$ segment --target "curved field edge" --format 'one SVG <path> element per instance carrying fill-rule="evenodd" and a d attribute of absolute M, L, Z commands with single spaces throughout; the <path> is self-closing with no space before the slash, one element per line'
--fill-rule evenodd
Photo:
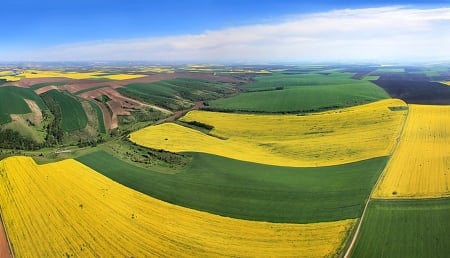
<path fill-rule="evenodd" d="M 59 109 L 61 113 L 61 127 L 64 131 L 69 132 L 79 130 L 85 128 L 88 122 L 87 116 L 81 104 L 76 98 L 76 97 L 68 93 L 63 92 L 53 89 L 42 94 L 46 97 L 52 98 L 57 104 Z"/>
<path fill-rule="evenodd" d="M 383 99 L 389 98 L 388 93 L 380 87 L 368 81 L 355 80 L 350 78 L 353 74 L 336 72 L 327 75 L 319 74 L 280 75 L 264 76 L 256 77 L 254 83 L 241 86 L 248 91 L 234 97 L 210 101 L 208 108 L 213 110 L 259 112 L 308 112 L 335 109 L 363 104 Z"/>
<path fill-rule="evenodd" d="M 250 220 L 290 223 L 307 223 L 339 220 L 360 217 L 366 200 L 369 194 L 386 163 L 387 158 L 378 158 L 337 166 L 310 168 L 299 168 L 271 166 L 239 161 L 213 155 L 197 153 L 188 153 L 193 159 L 185 170 L 176 174 L 164 174 L 131 165 L 103 151 L 99 151 L 82 156 L 76 159 L 117 182 L 136 190 L 167 202 L 224 216 Z"/>
<path fill-rule="evenodd" d="M 368 210 L 355 246 L 350 256 L 353 257 L 444 257 L 448 256 L 449 249 L 450 235 L 448 231 L 450 224 L 448 217 L 450 213 L 450 199 L 446 198 L 445 199 L 423 200 L 372 200 L 369 205 Z"/>
<path fill-rule="evenodd" d="M 101 133 L 106 133 L 106 129 L 104 119 L 103 113 L 100 107 L 95 103 L 91 101 L 89 101 L 89 105 L 95 110 L 98 122 L 98 131 Z"/>
<path fill-rule="evenodd" d="M 372 198 L 437 198 L 450 196 L 450 159 L 449 155 L 450 137 L 450 106 L 414 105 L 409 105 L 409 112 L 399 144 L 391 159 L 381 180 L 374 190 Z"/>
<path fill-rule="evenodd" d="M 26 100 L 30 100 L 34 101 L 41 110 L 47 109 L 41 98 L 35 93 L 30 89 L 12 86 L 7 86 L 3 87 L 0 87 L 0 94 L 1 98 L 0 105 L 0 125 L 6 124 L 11 121 L 10 114 L 24 114 L 31 113 L 32 111 L 26 101 Z"/>
<path fill-rule="evenodd" d="M 199 152 L 212 154 L 240 160 L 270 165 L 300 167 L 327 166 L 353 162 L 390 155 L 395 144 L 406 115 L 407 107 L 403 101 L 396 99 L 389 99 L 355 107 L 303 116 L 295 115 L 271 115 L 235 114 L 200 111 L 191 111 L 180 120 L 194 124 L 206 125 L 210 131 L 199 130 L 172 123 L 167 123 L 145 128 L 130 134 L 130 140 L 140 145 L 156 149 L 162 149 L 174 152 Z"/>
<path fill-rule="evenodd" d="M 138 257 L 161 256 L 189 257 L 196 256 L 243 256 L 250 257 L 273 256 L 293 256 L 314 257 L 337 256 L 349 231 L 355 223 L 354 219 L 331 222 L 307 224 L 287 224 L 247 221 L 223 217 L 177 206 L 150 197 L 116 183 L 74 160 L 68 160 L 37 166 L 31 158 L 21 157 L 12 157 L 0 161 L 0 201 L 6 228 L 10 238 L 15 256 L 20 257 L 75 256 L 134 256 Z"/>

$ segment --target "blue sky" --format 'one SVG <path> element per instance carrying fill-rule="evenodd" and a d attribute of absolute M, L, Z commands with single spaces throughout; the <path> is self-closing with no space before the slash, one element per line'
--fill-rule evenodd
<path fill-rule="evenodd" d="M 220 62 L 242 61 L 257 62 L 286 61 L 330 61 L 392 59 L 430 60 L 438 58 L 445 59 L 450 57 L 444 43 L 448 43 L 450 31 L 450 1 L 332 1 L 266 0 L 262 1 L 230 0 L 200 0 L 192 1 L 170 0 L 163 1 L 141 0 L 2 0 L 0 4 L 3 26 L 0 44 L 0 61 L 123 60 Z M 439 44 L 426 38 L 439 36 Z M 425 48 L 431 44 L 435 51 Z M 408 46 L 408 42 L 416 42 L 414 46 Z"/>

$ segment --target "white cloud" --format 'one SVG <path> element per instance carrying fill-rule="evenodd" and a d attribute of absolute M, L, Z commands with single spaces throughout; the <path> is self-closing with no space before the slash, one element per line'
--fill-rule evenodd
<path fill-rule="evenodd" d="M 450 8 L 419 9 L 404 7 L 382 7 L 383 8 L 348 9 L 305 15 L 294 16 L 275 24 L 260 24 L 209 31 L 195 35 L 180 35 L 168 37 L 90 42 L 52 47 L 22 55 L 5 55 L 10 59 L 59 61 L 60 60 L 131 60 L 220 62 L 237 61 L 358 61 L 366 60 L 379 61 L 393 60 L 406 61 L 450 60 Z"/>

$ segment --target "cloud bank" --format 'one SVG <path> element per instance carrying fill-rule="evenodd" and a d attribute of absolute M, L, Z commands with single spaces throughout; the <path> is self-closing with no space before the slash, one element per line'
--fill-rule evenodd
<path fill-rule="evenodd" d="M 290 62 L 313 61 L 329 62 L 350 61 L 450 61 L 450 8 L 421 9 L 409 7 L 394 6 L 390 7 L 339 10 L 305 15 L 293 16 L 274 24 L 259 24 L 206 31 L 200 34 L 123 40 L 112 40 L 78 43 L 19 53 L 3 53 L 4 58 L 11 60 L 40 61 L 136 60 L 140 61 L 187 62 L 269 62 L 286 61 Z"/>

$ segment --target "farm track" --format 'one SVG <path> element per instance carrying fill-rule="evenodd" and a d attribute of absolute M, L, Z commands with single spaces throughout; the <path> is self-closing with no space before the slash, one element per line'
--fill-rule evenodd
<path fill-rule="evenodd" d="M 392 155 L 396 152 L 400 143 L 400 141 L 404 134 L 404 130 L 409 113 L 409 110 L 408 110 L 403 120 L 399 135 L 396 140 L 395 145 L 391 152 L 389 156 L 389 159 L 384 168 L 373 187 L 369 196 L 369 197 L 366 202 L 361 217 L 357 223 L 357 227 L 355 232 L 349 245 L 343 257 L 348 258 L 351 254 L 353 248 L 359 235 L 360 230 L 362 223 L 364 220 L 367 209 L 369 204 L 372 199 L 372 195 L 380 182 L 383 178 L 392 159 Z"/>
<path fill-rule="evenodd" d="M 173 122 L 177 120 L 189 112 L 194 110 L 198 110 L 205 106 L 204 105 L 203 101 L 198 101 L 200 102 L 196 102 L 194 106 L 190 108 L 175 112 L 174 114 L 167 118 L 163 119 L 160 120 L 155 123 L 155 125 L 161 124 L 167 122 Z"/>

